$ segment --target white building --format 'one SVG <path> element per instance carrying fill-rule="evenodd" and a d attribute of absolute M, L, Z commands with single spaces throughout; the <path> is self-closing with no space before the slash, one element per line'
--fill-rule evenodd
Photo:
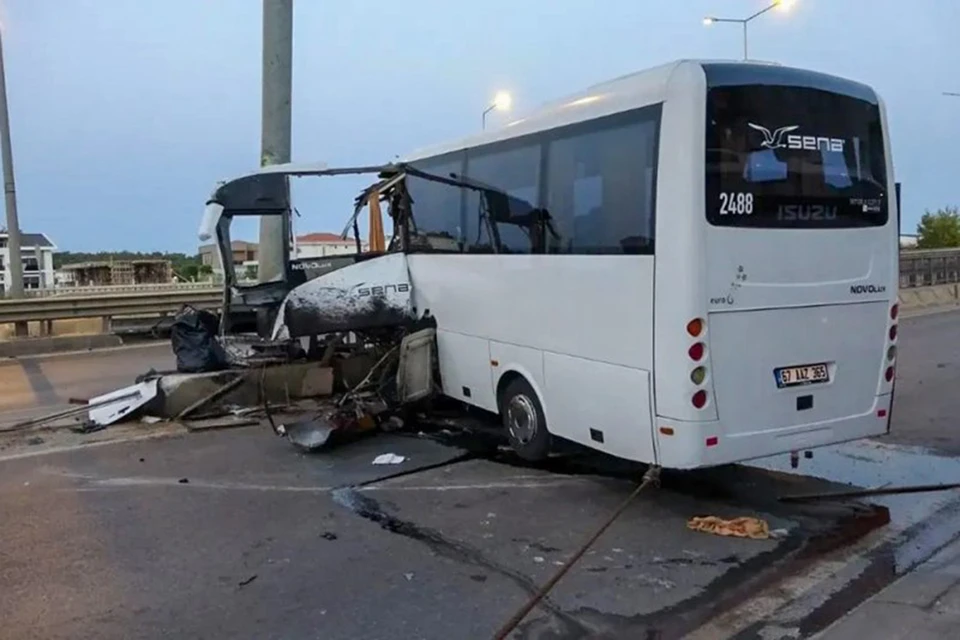
<path fill-rule="evenodd" d="M 21 233 L 21 259 L 23 266 L 23 284 L 25 289 L 51 288 L 55 286 L 53 255 L 57 248 L 53 242 L 43 233 Z M 8 234 L 4 229 L 0 234 L 0 292 L 6 292 L 9 280 L 8 269 L 10 263 L 9 259 Z"/>
<path fill-rule="evenodd" d="M 296 259 L 315 258 L 337 255 L 356 253 L 356 244 L 352 237 L 344 239 L 336 234 L 323 232 L 301 235 L 296 237 L 295 250 L 294 254 Z M 363 241 L 362 245 L 363 251 L 368 248 L 367 243 Z"/>

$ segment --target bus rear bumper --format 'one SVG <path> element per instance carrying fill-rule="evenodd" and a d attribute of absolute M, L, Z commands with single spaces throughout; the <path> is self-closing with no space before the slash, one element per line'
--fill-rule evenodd
<path fill-rule="evenodd" d="M 862 414 L 818 422 L 760 431 L 738 433 L 732 425 L 725 425 L 723 421 L 687 422 L 656 416 L 658 462 L 663 467 L 677 469 L 691 469 L 739 462 L 797 451 L 801 451 L 881 435 L 887 433 L 892 394 L 878 395 L 871 410 Z"/>

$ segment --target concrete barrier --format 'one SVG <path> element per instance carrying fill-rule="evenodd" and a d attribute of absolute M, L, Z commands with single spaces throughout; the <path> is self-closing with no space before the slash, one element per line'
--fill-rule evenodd
<path fill-rule="evenodd" d="M 0 358 L 20 357 L 62 352 L 80 351 L 112 347 L 123 346 L 123 341 L 119 336 L 108 334 L 93 334 L 87 335 L 60 336 L 16 339 L 7 341 L 0 341 Z"/>
<path fill-rule="evenodd" d="M 924 287 L 904 288 L 900 290 L 899 297 L 902 308 L 906 310 L 917 309 L 946 308 L 960 304 L 959 284 L 945 284 Z"/>

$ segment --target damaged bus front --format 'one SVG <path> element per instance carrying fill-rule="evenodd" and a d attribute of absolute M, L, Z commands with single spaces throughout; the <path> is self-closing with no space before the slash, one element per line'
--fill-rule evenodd
<path fill-rule="evenodd" d="M 201 242 L 215 237 L 224 270 L 223 333 L 242 333 L 255 313 L 259 335 L 277 340 L 310 337 L 327 333 L 364 330 L 398 326 L 415 319 L 418 314 L 413 302 L 411 282 L 404 255 L 408 251 L 434 253 L 460 253 L 464 244 L 450 233 L 418 233 L 409 184 L 424 183 L 445 186 L 453 198 L 459 198 L 462 190 L 477 194 L 481 223 L 474 233 L 487 239 L 482 253 L 508 253 L 501 224 L 523 229 L 536 244 L 547 245 L 556 235 L 546 217 L 529 203 L 482 183 L 459 176 L 430 174 L 401 163 L 378 166 L 334 169 L 288 165 L 276 165 L 219 185 L 207 203 L 200 234 Z M 279 279 L 245 286 L 239 282 L 231 258 L 230 224 L 238 216 L 281 216 L 284 222 L 284 237 L 288 238 L 291 209 L 289 178 L 294 177 L 318 177 L 375 173 L 379 179 L 359 194 L 354 203 L 354 212 L 341 235 L 345 238 L 352 229 L 357 251 L 353 254 L 315 259 L 290 259 L 290 242 L 283 243 L 285 270 Z M 362 251 L 358 219 L 364 208 L 370 209 L 370 250 Z M 380 205 L 384 203 L 393 225 L 392 238 L 385 242 Z"/>
<path fill-rule="evenodd" d="M 223 272 L 224 286 L 222 324 L 224 333 L 244 333 L 256 330 L 263 338 L 268 336 L 278 309 L 285 296 L 298 285 L 335 270 L 354 263 L 364 255 L 358 233 L 355 238 L 357 251 L 353 254 L 304 258 L 291 255 L 292 234 L 291 221 L 292 211 L 289 177 L 302 175 L 329 176 L 377 172 L 379 167 L 363 167 L 343 169 L 327 169 L 322 166 L 299 166 L 287 164 L 272 166 L 219 184 L 207 202 L 199 232 L 200 242 L 214 241 Z M 252 284 L 242 282 L 236 270 L 231 233 L 231 226 L 235 218 L 257 218 L 278 216 L 282 225 L 279 247 L 270 247 L 280 254 L 285 267 L 276 278 Z"/>

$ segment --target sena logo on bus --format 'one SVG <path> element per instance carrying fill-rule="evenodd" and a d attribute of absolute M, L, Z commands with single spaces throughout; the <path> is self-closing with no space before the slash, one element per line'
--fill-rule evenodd
<path fill-rule="evenodd" d="M 749 127 L 761 133 L 764 139 L 760 147 L 773 150 L 784 148 L 794 150 L 821 150 L 839 152 L 843 152 L 845 143 L 844 139 L 813 135 L 802 135 L 790 133 L 800 128 L 799 124 L 786 126 L 771 130 L 764 126 L 748 122 Z"/>

